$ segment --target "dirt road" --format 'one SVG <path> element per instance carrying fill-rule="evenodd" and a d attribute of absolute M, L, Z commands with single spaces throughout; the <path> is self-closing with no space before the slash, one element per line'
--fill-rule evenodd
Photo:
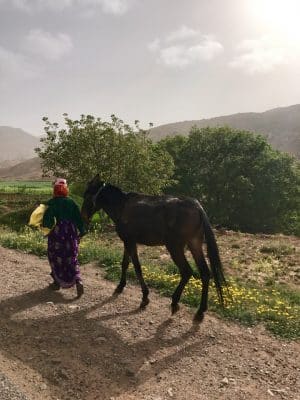
<path fill-rule="evenodd" d="M 115 299 L 110 298 L 115 285 L 103 279 L 99 268 L 90 264 L 82 268 L 86 291 L 82 299 L 74 301 L 75 291 L 51 292 L 47 289 L 49 268 L 46 260 L 0 247 L 0 380 L 1 400 L 27 399 L 32 400 L 65 400 L 69 399 L 96 400 L 151 400 L 280 399 L 300 399 L 300 343 L 276 340 L 259 327 L 251 329 L 223 321 L 208 313 L 203 323 L 198 328 L 192 324 L 192 313 L 184 306 L 176 316 L 170 318 L 169 300 L 158 296 L 152 290 L 150 305 L 146 311 L 138 313 L 137 309 L 140 299 L 140 292 L 137 287 L 128 286 L 123 295 Z M 13 392 L 11 384 L 22 393 L 25 397 Z M 6 386 L 6 398 L 3 390 Z"/>

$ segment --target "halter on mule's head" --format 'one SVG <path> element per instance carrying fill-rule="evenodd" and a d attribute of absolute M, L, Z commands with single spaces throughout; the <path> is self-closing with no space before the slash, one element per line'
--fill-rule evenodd
<path fill-rule="evenodd" d="M 99 174 L 97 174 L 88 184 L 86 189 L 84 193 L 84 200 L 81 209 L 81 214 L 82 218 L 86 224 L 89 224 L 92 216 L 97 210 L 97 199 L 99 195 L 104 188 L 105 187 L 105 183 L 104 182 L 100 180 Z"/>

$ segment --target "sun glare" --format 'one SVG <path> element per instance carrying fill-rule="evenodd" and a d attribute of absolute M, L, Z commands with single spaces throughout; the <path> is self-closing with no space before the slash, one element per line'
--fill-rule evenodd
<path fill-rule="evenodd" d="M 249 3 L 255 8 L 253 9 L 255 16 L 263 25 L 269 33 L 278 35 L 285 39 L 292 40 L 292 41 L 300 39 L 300 25 L 299 21 L 300 15 L 300 0 L 256 0 Z"/>

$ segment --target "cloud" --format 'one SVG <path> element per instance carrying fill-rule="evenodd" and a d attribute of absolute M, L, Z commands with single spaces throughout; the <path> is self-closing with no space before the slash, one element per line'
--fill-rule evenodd
<path fill-rule="evenodd" d="M 170 33 L 166 38 L 166 42 L 172 42 L 180 40 L 184 40 L 197 37 L 200 36 L 200 32 L 190 28 L 184 25 L 182 25 L 179 29 Z"/>
<path fill-rule="evenodd" d="M 20 53 L 14 52 L 5 48 L 0 45 L 0 77 L 2 82 L 7 82 L 11 80 L 17 81 L 28 80 L 33 79 L 40 75 L 40 71 L 39 67 L 32 63 L 30 61 L 27 57 Z"/>
<path fill-rule="evenodd" d="M 42 62 L 42 59 L 50 61 L 56 61 L 70 52 L 73 46 L 71 39 L 68 35 L 61 33 L 55 35 L 36 29 L 29 31 L 21 44 L 21 50 L 19 51 L 12 50 L 0 45 L 0 81 L 1 85 L 8 85 L 12 82 L 17 82 L 27 80 L 31 80 L 43 75 L 45 62 Z"/>
<path fill-rule="evenodd" d="M 148 44 L 149 51 L 156 53 L 156 57 L 157 62 L 167 67 L 176 68 L 184 68 L 191 65 L 209 61 L 213 59 L 223 52 L 223 47 L 221 43 L 216 40 L 213 36 L 205 35 L 201 34 L 201 32 L 187 27 L 184 25 L 177 30 L 170 33 L 162 40 L 158 38 Z"/>
<path fill-rule="evenodd" d="M 90 14 L 99 7 L 105 14 L 121 15 L 127 12 L 130 7 L 137 0 L 0 0 L 0 4 L 5 3 L 12 6 L 17 9 L 24 12 L 31 13 L 41 12 L 45 11 L 49 11 L 58 12 L 71 7 L 75 7 L 85 10 L 82 12 Z"/>
<path fill-rule="evenodd" d="M 72 5 L 73 1 L 74 0 L 61 0 L 57 1 L 45 0 L 13 0 L 9 3 L 17 9 L 30 13 L 43 10 L 43 9 L 47 10 L 60 11 Z"/>
<path fill-rule="evenodd" d="M 250 40 L 245 40 L 238 45 L 237 50 L 238 53 L 229 64 L 230 68 L 238 69 L 247 74 L 253 75 L 259 73 L 266 73 L 274 70 L 277 66 L 282 65 L 287 63 L 289 59 L 289 52 L 286 46 L 281 42 L 269 36 L 265 36 L 260 39 Z"/>
<path fill-rule="evenodd" d="M 155 51 L 159 50 L 160 46 L 160 40 L 161 39 L 157 38 L 148 44 L 148 48 L 151 52 L 155 52 Z"/>
<path fill-rule="evenodd" d="M 119 15 L 123 14 L 127 11 L 129 7 L 131 2 L 127 0 L 95 0 L 96 5 L 100 5 L 104 13 Z"/>
<path fill-rule="evenodd" d="M 59 33 L 55 35 L 48 32 L 37 29 L 32 29 L 25 38 L 23 42 L 23 48 L 27 51 L 35 55 L 40 56 L 46 59 L 54 61 L 59 59 L 67 54 L 72 50 L 73 46 L 71 38 L 67 34 Z"/>

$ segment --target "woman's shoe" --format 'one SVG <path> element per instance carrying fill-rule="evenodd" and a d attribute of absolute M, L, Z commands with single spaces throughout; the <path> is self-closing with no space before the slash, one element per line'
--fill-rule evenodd
<path fill-rule="evenodd" d="M 78 299 L 82 296 L 84 292 L 84 288 L 82 283 L 81 281 L 77 281 L 76 284 L 77 293 L 77 297 Z"/>
<path fill-rule="evenodd" d="M 51 290 L 56 291 L 60 290 L 60 286 L 57 282 L 53 281 L 53 282 L 49 284 L 48 288 Z"/>

